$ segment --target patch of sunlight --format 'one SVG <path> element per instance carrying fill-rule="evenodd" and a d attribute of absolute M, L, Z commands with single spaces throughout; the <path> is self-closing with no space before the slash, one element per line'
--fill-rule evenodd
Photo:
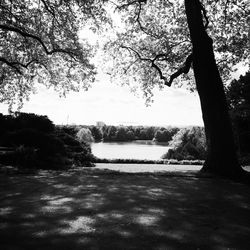
<path fill-rule="evenodd" d="M 158 188 L 152 188 L 148 190 L 147 189 L 147 194 L 151 196 L 158 197 L 163 195 L 163 190 Z"/>
<path fill-rule="evenodd" d="M 58 199 L 62 197 L 61 195 L 54 196 L 52 195 L 42 195 L 40 199 L 41 200 L 46 200 L 44 201 L 51 200 Z"/>
<path fill-rule="evenodd" d="M 0 208 L 0 214 L 1 216 L 8 215 L 12 212 L 13 208 L 9 207 L 4 207 L 6 208 Z"/>
<path fill-rule="evenodd" d="M 53 186 L 53 187 L 61 189 L 62 188 L 68 187 L 66 185 L 62 184 L 56 184 L 54 185 Z"/>
<path fill-rule="evenodd" d="M 50 206 L 51 204 L 52 206 L 55 205 L 61 205 L 65 203 L 69 202 L 73 200 L 73 198 L 60 198 L 62 199 L 57 199 L 51 200 L 48 202 Z"/>
<path fill-rule="evenodd" d="M 33 214 L 25 214 L 21 216 L 23 219 L 31 219 L 37 217 Z"/>
<path fill-rule="evenodd" d="M 65 221 L 65 224 L 68 225 L 68 228 L 61 229 L 60 232 L 62 234 L 83 233 L 88 233 L 95 232 L 95 228 L 93 228 L 93 223 L 94 225 L 95 220 L 90 217 L 86 216 L 80 216 L 75 220 Z"/>
<path fill-rule="evenodd" d="M 182 231 L 174 230 L 176 231 L 166 232 L 161 232 L 159 231 L 158 235 L 165 236 L 167 236 L 169 238 L 180 241 L 183 240 L 183 239 L 185 236 L 183 231 Z"/>
<path fill-rule="evenodd" d="M 158 216 L 147 214 L 143 214 L 145 215 L 141 215 L 137 216 L 136 221 L 137 223 L 142 225 L 145 226 L 152 226 L 156 224 L 159 220 Z"/>
<path fill-rule="evenodd" d="M 77 187 L 73 187 L 71 190 L 72 193 L 77 193 L 81 191 L 82 187 L 83 186 L 79 186 Z"/>
<path fill-rule="evenodd" d="M 44 206 L 41 208 L 41 212 L 45 213 L 49 212 L 50 213 L 54 213 L 59 212 L 68 213 L 72 212 L 72 208 L 68 206 L 60 206 L 54 205 L 56 206 Z"/>
<path fill-rule="evenodd" d="M 109 192 L 115 192 L 119 190 L 118 187 L 114 186 L 110 186 L 112 187 L 109 187 Z"/>
<path fill-rule="evenodd" d="M 124 217 L 124 215 L 120 213 L 116 212 L 112 212 L 114 213 L 111 213 L 111 217 L 115 219 L 120 219 Z"/>
<path fill-rule="evenodd" d="M 91 194 L 86 197 L 87 198 L 81 199 L 81 207 L 85 208 L 86 209 L 91 209 L 96 208 L 104 204 L 105 199 L 103 199 L 105 198 L 101 196 L 103 195 L 97 194 Z"/>
<path fill-rule="evenodd" d="M 39 231 L 41 232 L 37 232 L 33 233 L 34 236 L 39 237 L 46 237 L 48 234 L 48 232 L 44 231 Z"/>
<path fill-rule="evenodd" d="M 16 193 L 7 194 L 5 197 L 8 198 L 6 197 L 10 197 L 17 196 L 21 194 L 20 192 L 16 192 Z"/>
<path fill-rule="evenodd" d="M 148 213 L 154 214 L 158 214 L 156 215 L 161 216 L 165 214 L 165 210 L 158 208 L 149 208 L 148 211 Z"/>
<path fill-rule="evenodd" d="M 140 212 L 144 210 L 143 208 L 139 207 L 134 207 L 132 210 L 136 212 Z"/>
<path fill-rule="evenodd" d="M 96 188 L 97 186 L 93 184 L 88 184 L 90 185 L 85 185 L 86 188 Z"/>
<path fill-rule="evenodd" d="M 122 231 L 117 232 L 123 237 L 131 237 L 132 235 L 132 233 L 127 231 L 122 230 Z"/>
<path fill-rule="evenodd" d="M 80 238 L 76 241 L 80 244 L 87 244 L 91 242 L 91 239 L 89 238 L 83 237 L 85 238 Z"/>
<path fill-rule="evenodd" d="M 108 213 L 99 213 L 95 216 L 98 218 L 102 219 L 106 219 L 110 216 L 109 215 Z"/>

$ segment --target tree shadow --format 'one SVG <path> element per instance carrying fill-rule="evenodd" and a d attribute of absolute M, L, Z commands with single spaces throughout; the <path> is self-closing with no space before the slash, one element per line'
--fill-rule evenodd
<path fill-rule="evenodd" d="M 1 249 L 190 249 L 232 248 L 247 249 L 250 244 L 250 215 L 250 205 L 249 186 L 220 179 L 202 178 L 193 178 L 167 177 L 163 175 L 147 174 L 118 174 L 110 172 L 91 170 L 82 171 L 64 172 L 43 171 L 34 175 L 26 175 L 0 176 L 0 195 L 1 199 L 0 212 L 0 241 Z"/>

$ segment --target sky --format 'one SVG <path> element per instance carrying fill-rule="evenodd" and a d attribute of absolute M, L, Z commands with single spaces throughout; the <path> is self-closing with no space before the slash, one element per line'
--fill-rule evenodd
<path fill-rule="evenodd" d="M 161 126 L 174 125 L 178 126 L 195 125 L 203 125 L 198 95 L 189 92 L 183 89 L 177 89 L 166 87 L 161 91 L 155 90 L 154 101 L 148 108 L 145 104 L 145 99 L 139 97 L 132 93 L 127 86 L 119 86 L 108 81 L 108 79 L 102 76 L 101 79 L 97 80 L 88 91 L 81 91 L 77 93 L 73 92 L 64 97 L 59 97 L 58 93 L 51 89 L 47 89 L 43 86 L 38 86 L 38 90 L 36 94 L 31 95 L 30 100 L 23 105 L 22 112 L 34 113 L 42 115 L 46 115 L 56 124 L 74 124 L 95 125 L 97 121 L 102 121 L 108 125 L 136 125 Z M 7 105 L 0 104 L 0 112 L 7 113 Z"/>

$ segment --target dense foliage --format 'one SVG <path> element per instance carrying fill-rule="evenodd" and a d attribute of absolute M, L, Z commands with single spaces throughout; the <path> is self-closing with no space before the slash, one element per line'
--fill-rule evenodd
<path fill-rule="evenodd" d="M 180 81 L 174 80 L 177 76 L 178 69 L 182 68 L 191 53 L 192 48 L 185 10 L 184 1 L 165 1 L 155 0 L 143 1 L 115 0 L 116 10 L 120 13 L 123 25 L 120 26 L 115 36 L 111 37 L 105 48 L 108 57 L 109 63 L 105 64 L 107 70 L 115 80 L 128 84 L 134 89 L 137 82 L 148 100 L 152 97 L 154 87 L 174 84 L 178 86 L 184 85 L 192 90 L 195 89 L 194 83 L 193 72 L 187 70 L 184 75 L 180 74 Z M 219 69 L 224 79 L 229 79 L 230 73 L 233 69 L 233 65 L 240 61 L 246 61 L 249 54 L 248 37 L 250 8 L 247 0 L 228 1 L 224 0 L 215 1 L 207 0 L 202 0 L 201 3 L 204 9 L 204 23 L 208 22 L 207 32 L 213 40 L 213 45 Z M 109 62 L 111 58 L 113 63 Z"/>
<path fill-rule="evenodd" d="M 82 128 L 77 132 L 76 136 L 77 140 L 82 143 L 90 143 L 94 141 L 94 139 L 90 130 L 91 129 L 86 128 Z"/>
<path fill-rule="evenodd" d="M 78 165 L 82 166 L 91 165 L 92 156 L 90 147 L 84 142 L 80 142 L 73 136 L 55 127 L 53 123 L 45 116 L 41 116 L 33 114 L 21 113 L 16 113 L 12 115 L 5 116 L 1 114 L 0 117 L 0 122 L 3 126 L 1 131 L 0 142 L 1 151 L 0 152 L 0 163 L 5 164 L 9 164 L 27 168 L 33 168 L 60 169 L 73 166 L 74 165 Z"/>
<path fill-rule="evenodd" d="M 248 163 L 250 160 L 250 71 L 244 76 L 240 76 L 240 78 L 231 82 L 226 91 L 230 109 L 230 113 L 232 118 L 235 136 L 239 154 L 240 154 L 241 158 L 249 158 Z"/>
<path fill-rule="evenodd" d="M 187 160 L 204 160 L 206 156 L 206 145 L 204 128 L 200 127 L 192 127 L 188 128 L 184 128 L 180 130 L 174 135 L 173 139 L 170 144 L 173 148 L 168 151 L 162 158 L 168 159 Z"/>
<path fill-rule="evenodd" d="M 71 0 L 53 1 L 55 0 L 0 0 L 0 102 L 7 102 L 10 106 L 16 101 L 22 102 L 34 89 L 35 83 L 39 82 L 49 87 L 54 87 L 62 96 L 70 90 L 77 91 L 81 88 L 87 89 L 92 81 L 94 80 L 95 70 L 93 65 L 90 61 L 94 52 L 94 48 L 88 43 L 86 39 L 79 39 L 79 32 L 85 27 L 90 27 L 93 31 L 100 27 L 100 23 L 109 21 L 103 6 L 103 1 L 99 0 L 89 0 L 85 1 Z"/>

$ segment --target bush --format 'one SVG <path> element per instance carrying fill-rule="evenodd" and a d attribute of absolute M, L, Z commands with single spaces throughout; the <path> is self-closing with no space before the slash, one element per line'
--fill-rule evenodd
<path fill-rule="evenodd" d="M 206 152 L 205 133 L 203 128 L 199 127 L 192 127 L 190 128 L 186 128 L 179 130 L 179 131 L 173 138 L 173 139 L 170 144 L 173 148 L 168 150 L 168 152 L 161 157 L 164 159 L 175 159 L 179 161 L 184 160 L 204 160 L 206 156 Z"/>
<path fill-rule="evenodd" d="M 87 128 L 82 128 L 77 132 L 76 136 L 77 140 L 82 143 L 89 143 L 94 142 L 94 139 L 92 135 L 90 130 Z"/>
<path fill-rule="evenodd" d="M 10 147 L 14 147 L 16 148 L 20 146 L 30 147 L 38 150 L 40 154 L 47 155 L 51 155 L 61 154 L 65 153 L 65 148 L 63 142 L 54 135 L 52 134 L 46 134 L 40 131 L 39 131 L 32 129 L 22 129 L 17 131 L 8 133 L 4 136 L 2 144 L 4 146 Z"/>

